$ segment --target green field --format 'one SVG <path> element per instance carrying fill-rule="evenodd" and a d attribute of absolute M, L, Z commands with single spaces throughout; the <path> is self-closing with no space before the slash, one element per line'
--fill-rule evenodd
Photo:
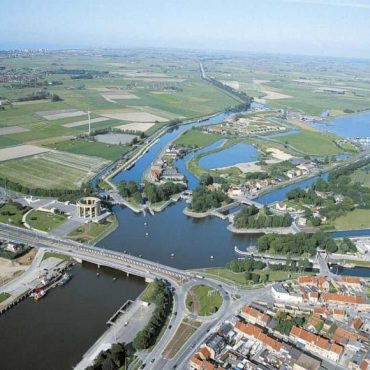
<path fill-rule="evenodd" d="M 187 131 L 178 138 L 175 142 L 175 144 L 176 144 L 188 147 L 202 147 L 207 146 L 220 139 L 221 135 L 210 133 L 203 132 L 199 130 L 193 129 Z"/>
<path fill-rule="evenodd" d="M 21 209 L 16 206 L 12 203 L 6 203 L 1 205 L 0 206 L 0 222 L 2 223 L 11 224 L 17 226 L 23 226 L 22 219 L 23 215 L 25 214 L 27 210 L 25 209 Z"/>
<path fill-rule="evenodd" d="M 108 163 L 106 160 L 96 157 L 81 156 L 70 153 L 57 152 L 55 153 L 50 152 L 40 155 L 0 162 L 0 175 L 16 183 L 21 184 L 30 188 L 57 189 L 76 189 L 91 178 L 102 166 Z"/>
<path fill-rule="evenodd" d="M 360 229 L 370 228 L 370 209 L 356 209 L 345 214 L 346 215 L 341 216 L 334 220 L 334 225 L 337 230 L 341 230 Z"/>
<path fill-rule="evenodd" d="M 40 211 L 34 210 L 27 214 L 26 218 L 26 222 L 30 225 L 30 227 L 35 229 L 48 232 L 52 230 L 64 223 L 67 217 L 63 215 Z"/>
<path fill-rule="evenodd" d="M 286 144 L 305 154 L 318 155 L 326 156 L 327 155 L 336 155 L 344 152 L 333 143 L 333 141 L 338 138 L 333 135 L 320 132 L 306 131 L 303 130 L 296 134 L 283 136 L 275 138 L 283 144 Z"/>
<path fill-rule="evenodd" d="M 351 176 L 351 178 L 353 182 L 359 182 L 363 185 L 367 187 L 370 187 L 370 171 L 367 169 L 357 169 Z"/>
<path fill-rule="evenodd" d="M 204 285 L 198 285 L 191 288 L 187 296 L 186 301 L 186 305 L 188 309 L 192 312 L 201 316 L 206 316 L 210 315 L 214 313 L 222 306 L 223 300 L 219 292 L 208 286 Z"/>
<path fill-rule="evenodd" d="M 71 140 L 54 143 L 47 146 L 57 150 L 64 151 L 76 154 L 99 157 L 107 160 L 114 161 L 118 159 L 123 155 L 127 153 L 130 147 L 125 145 L 111 145 L 103 143 L 91 141 L 83 140 Z"/>

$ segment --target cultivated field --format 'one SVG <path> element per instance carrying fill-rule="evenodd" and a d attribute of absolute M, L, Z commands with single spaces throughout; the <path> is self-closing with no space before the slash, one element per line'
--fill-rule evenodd
<path fill-rule="evenodd" d="M 134 123 L 130 123 L 116 127 L 117 129 L 126 130 L 130 131 L 130 130 L 134 131 L 138 131 L 145 132 L 155 125 L 155 123 L 151 123 L 147 122 L 147 123 L 140 122 L 136 122 Z"/>
<path fill-rule="evenodd" d="M 110 110 L 112 111 L 107 111 L 101 112 L 101 114 L 108 118 L 126 121 L 130 121 L 146 123 L 152 123 L 157 121 L 160 122 L 166 122 L 167 120 L 166 118 L 143 111 L 137 110 Z"/>
<path fill-rule="evenodd" d="M 0 136 L 25 132 L 29 131 L 29 130 L 19 126 L 12 126 L 8 127 L 4 127 L 0 128 Z"/>
<path fill-rule="evenodd" d="M 0 162 L 7 161 L 13 159 L 31 156 L 49 151 L 51 149 L 36 146 L 32 145 L 18 145 L 20 146 L 15 146 L 10 148 L 2 149 L 0 149 Z"/>
<path fill-rule="evenodd" d="M 88 113 L 79 110 L 73 109 L 63 109 L 65 110 L 45 111 L 41 112 L 37 112 L 38 115 L 43 118 L 47 120 L 56 120 L 65 118 L 74 117 L 85 115 Z"/>
<path fill-rule="evenodd" d="M 89 124 L 89 121 L 87 120 L 81 120 L 83 121 L 79 121 L 63 124 L 64 127 L 71 128 L 83 126 L 85 126 Z M 100 122 L 103 122 L 108 120 L 108 118 L 100 117 L 92 119 L 90 121 L 91 125 L 92 124 Z M 94 125 L 93 126 L 94 128 Z"/>
<path fill-rule="evenodd" d="M 0 163 L 0 175 L 14 182 L 33 188 L 58 189 L 74 189 L 78 188 L 85 182 L 99 171 L 100 168 L 110 162 L 100 158 L 84 156 L 74 154 L 52 151 L 38 155 L 35 155 L 31 157 L 8 161 Z"/>

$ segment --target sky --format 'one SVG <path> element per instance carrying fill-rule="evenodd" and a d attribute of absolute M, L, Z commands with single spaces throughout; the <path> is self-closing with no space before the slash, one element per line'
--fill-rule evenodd
<path fill-rule="evenodd" d="M 1 0 L 0 25 L 0 49 L 33 48 L 63 49 L 70 48 L 113 48 L 150 47 L 210 50 L 227 50 L 253 52 L 370 58 L 370 0 L 61 0 Z"/>

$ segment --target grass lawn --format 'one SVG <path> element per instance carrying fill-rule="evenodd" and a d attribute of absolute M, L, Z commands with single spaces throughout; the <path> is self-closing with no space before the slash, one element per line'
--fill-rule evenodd
<path fill-rule="evenodd" d="M 0 293 L 0 303 L 4 301 L 10 297 L 10 294 L 5 292 L 6 293 Z"/>
<path fill-rule="evenodd" d="M 334 225 L 337 230 L 358 229 L 364 229 L 370 227 L 370 209 L 356 209 L 345 214 L 346 215 L 341 216 L 334 220 Z"/>
<path fill-rule="evenodd" d="M 368 286 L 367 295 L 368 298 L 370 298 L 370 286 Z"/>
<path fill-rule="evenodd" d="M 221 135 L 210 133 L 203 132 L 199 130 L 193 129 L 187 131 L 178 138 L 175 142 L 175 144 L 194 147 L 194 146 L 198 147 L 202 147 L 207 146 L 220 139 Z"/>
<path fill-rule="evenodd" d="M 49 252 L 45 252 L 42 260 L 47 260 L 45 259 L 53 257 L 55 258 L 63 260 L 69 260 L 72 258 L 70 257 L 59 253 Z"/>
<path fill-rule="evenodd" d="M 77 140 L 71 140 L 59 142 L 48 145 L 50 147 L 57 150 L 64 151 L 72 153 L 98 157 L 112 161 L 119 159 L 123 155 L 129 151 L 130 147 L 125 145 L 111 145 L 103 143 L 79 139 Z"/>
<path fill-rule="evenodd" d="M 172 359 L 194 333 L 200 325 L 200 322 L 196 321 L 189 321 L 183 320 L 171 340 L 168 344 L 163 353 L 164 357 L 167 358 Z"/>
<path fill-rule="evenodd" d="M 207 316 L 212 314 L 218 310 L 221 306 L 223 301 L 221 296 L 219 292 L 208 286 L 204 285 L 198 285 L 193 287 L 192 287 L 187 296 L 186 301 L 186 306 L 191 312 L 196 313 L 201 316 Z"/>
<path fill-rule="evenodd" d="M 22 222 L 22 218 L 27 209 L 21 209 L 16 206 L 12 203 L 8 202 L 0 206 L 0 222 L 3 223 L 10 224 L 18 226 L 23 226 Z"/>
<path fill-rule="evenodd" d="M 211 268 L 203 269 L 202 272 L 213 276 L 217 278 L 222 281 L 230 283 L 234 283 L 238 284 L 242 286 L 251 286 L 251 282 L 247 282 L 245 279 L 244 272 L 236 273 L 230 270 L 220 267 L 222 268 Z M 269 275 L 268 281 L 271 282 L 282 281 L 295 278 L 301 275 L 297 273 L 292 272 L 280 271 L 274 271 L 270 270 L 262 271 L 256 270 L 255 272 Z"/>
<path fill-rule="evenodd" d="M 147 285 L 145 289 L 141 294 L 139 298 L 143 301 L 150 303 L 152 303 L 154 300 L 154 295 L 156 291 L 156 284 L 158 284 L 154 281 Z"/>
<path fill-rule="evenodd" d="M 114 228 L 117 224 L 116 217 L 112 215 L 108 217 L 106 221 L 102 223 L 98 223 L 90 222 L 79 227 L 73 231 L 69 235 L 68 233 L 68 238 L 82 242 L 96 241 L 100 239 L 104 235 L 112 228 Z"/>
<path fill-rule="evenodd" d="M 342 153 L 344 151 L 339 148 L 333 142 L 337 137 L 333 135 L 320 132 L 316 132 L 312 131 L 303 130 L 298 133 L 291 135 L 276 137 L 276 139 L 284 144 L 287 142 L 289 145 L 302 152 L 307 154 L 318 155 L 334 155 Z"/>
<path fill-rule="evenodd" d="M 64 215 L 50 213 L 41 211 L 33 210 L 26 217 L 26 221 L 32 228 L 37 229 L 43 231 L 49 231 L 54 229 L 60 225 L 66 220 L 66 216 Z"/>

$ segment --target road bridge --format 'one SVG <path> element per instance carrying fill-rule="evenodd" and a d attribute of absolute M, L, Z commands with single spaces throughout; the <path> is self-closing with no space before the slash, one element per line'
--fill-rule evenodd
<path fill-rule="evenodd" d="M 102 266 L 110 267 L 121 271 L 148 279 L 159 278 L 163 278 L 179 284 L 192 277 L 191 273 L 185 271 L 120 252 L 114 251 L 69 240 L 59 239 L 47 234 L 4 224 L 0 224 L 0 239 L 7 240 L 12 242 L 25 244 L 37 248 L 45 249 L 64 254 L 72 257 L 79 261 L 87 261 Z"/>

